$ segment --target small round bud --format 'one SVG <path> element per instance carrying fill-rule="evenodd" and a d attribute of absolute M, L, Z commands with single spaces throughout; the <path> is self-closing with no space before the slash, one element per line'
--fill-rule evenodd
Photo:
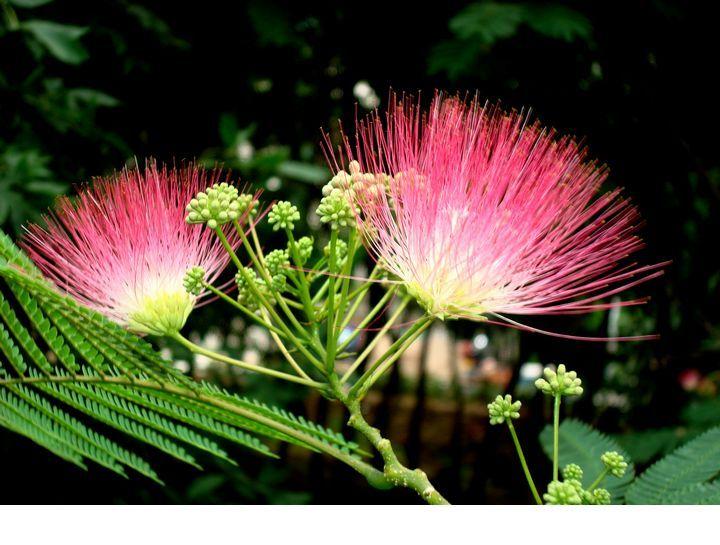
<path fill-rule="evenodd" d="M 219 184 L 215 184 L 204 192 L 199 192 L 194 199 L 192 199 L 185 209 L 189 212 L 186 217 L 186 222 L 192 224 L 206 223 L 209 228 L 214 229 L 219 226 L 238 219 L 241 214 L 237 188 L 224 182 Z"/>
<path fill-rule="evenodd" d="M 268 222 L 273 225 L 273 230 L 286 229 L 294 230 L 294 222 L 300 220 L 300 215 L 296 206 L 287 201 L 278 201 L 271 209 L 268 215 Z"/>
<path fill-rule="evenodd" d="M 545 394 L 554 396 L 559 395 L 569 396 L 582 394 L 583 390 L 581 386 L 582 382 L 575 371 L 567 371 L 564 364 L 560 364 L 555 371 L 548 367 L 543 370 L 544 378 L 540 378 L 535 381 L 535 386 Z"/>
<path fill-rule="evenodd" d="M 568 464 L 562 469 L 562 473 L 564 481 L 573 480 L 582 481 L 583 475 L 583 470 L 579 465 L 575 464 Z"/>
<path fill-rule="evenodd" d="M 498 395 L 494 401 L 487 405 L 491 425 L 502 424 L 507 420 L 520 418 L 519 411 L 521 407 L 521 402 L 517 401 L 513 402 L 511 395 L 508 394 L 504 396 Z"/>
<path fill-rule="evenodd" d="M 546 492 L 543 497 L 547 504 L 554 505 L 579 505 L 582 503 L 582 499 L 574 483 L 556 481 L 552 481 L 548 486 L 547 494 Z"/>
<path fill-rule="evenodd" d="M 183 281 L 183 285 L 187 293 L 197 296 L 202 292 L 205 275 L 204 269 L 195 265 L 186 271 Z"/>
<path fill-rule="evenodd" d="M 355 214 L 348 200 L 342 191 L 338 189 L 333 189 L 328 195 L 322 198 L 320 204 L 317 209 L 317 213 L 320 218 L 321 222 L 328 224 L 334 231 L 342 227 L 355 227 Z"/>
<path fill-rule="evenodd" d="M 601 455 L 601 461 L 610 472 L 613 475 L 618 478 L 623 477 L 627 469 L 628 464 L 622 455 L 615 451 L 608 451 Z"/>
<path fill-rule="evenodd" d="M 288 251 L 278 249 L 270 252 L 265 256 L 265 262 L 269 273 L 271 277 L 278 275 L 283 276 L 289 266 L 289 260 Z"/>
<path fill-rule="evenodd" d="M 606 489 L 602 488 L 598 488 L 590 492 L 585 492 L 583 496 L 585 503 L 592 505 L 610 505 L 612 498 L 610 492 Z"/>

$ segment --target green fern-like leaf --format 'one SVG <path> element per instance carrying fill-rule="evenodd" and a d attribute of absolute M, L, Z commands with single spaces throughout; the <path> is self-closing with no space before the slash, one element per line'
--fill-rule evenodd
<path fill-rule="evenodd" d="M 612 439 L 580 421 L 573 419 L 565 419 L 559 427 L 559 463 L 561 467 L 571 463 L 577 464 L 582 467 L 584 473 L 583 484 L 588 487 L 604 469 L 600 456 L 607 451 L 616 451 L 625 456 L 626 460 L 630 459 L 626 452 Z M 627 487 L 634 477 L 634 467 L 631 462 L 623 478 L 617 478 L 611 475 L 607 476 L 602 486 L 610 491 L 614 501 L 618 501 L 624 494 Z M 548 457 L 552 458 L 553 448 L 552 426 L 547 425 L 541 433 L 539 438 L 543 449 Z"/>
<path fill-rule="evenodd" d="M 719 498 L 718 484 L 710 482 L 720 474 L 720 427 L 715 427 L 684 445 L 660 460 L 643 472 L 627 491 L 627 503 L 640 504 L 705 503 L 716 503 Z"/>
<path fill-rule="evenodd" d="M 346 459 L 366 454 L 341 435 L 288 412 L 193 380 L 178 371 L 146 342 L 92 310 L 63 295 L 39 273 L 32 262 L 0 231 L 0 281 L 0 425 L 24 436 L 58 456 L 85 469 L 89 460 L 126 477 L 128 468 L 159 482 L 159 477 L 145 460 L 132 451 L 136 443 L 142 443 L 199 468 L 194 452 L 202 451 L 234 463 L 225 445 L 236 445 L 266 456 L 275 456 L 261 438 L 285 441 Z M 129 440 L 126 447 L 105 435 L 112 429 Z"/>

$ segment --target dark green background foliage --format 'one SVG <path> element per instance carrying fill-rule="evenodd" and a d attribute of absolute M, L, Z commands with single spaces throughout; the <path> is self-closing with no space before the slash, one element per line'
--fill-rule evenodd
<path fill-rule="evenodd" d="M 10 234 L 40 215 L 57 195 L 74 191 L 73 185 L 150 155 L 166 161 L 196 158 L 206 164 L 220 163 L 271 198 L 288 198 L 308 208 L 328 174 L 319 149 L 320 127 L 336 130 L 339 118 L 350 128 L 355 114 L 367 111 L 367 97 L 353 95 L 357 82 L 367 82 L 383 106 L 390 88 L 430 96 L 434 89 L 469 90 L 513 108 L 529 108 L 547 124 L 585 140 L 593 155 L 611 167 L 608 187 L 623 185 L 644 216 L 645 262 L 673 260 L 665 277 L 636 291 L 653 297 L 649 304 L 609 320 L 608 315 L 532 320 L 535 326 L 583 334 L 660 332 L 660 341 L 638 344 L 581 343 L 487 329 L 491 342 L 486 352 L 514 370 L 509 388 L 524 389 L 517 371 L 523 361 L 562 362 L 581 373 L 587 393 L 569 408 L 572 414 L 614 437 L 634 459 L 638 474 L 657 458 L 720 422 L 717 398 L 720 325 L 718 318 L 720 162 L 714 62 L 718 54 L 714 19 L 702 2 L 442 2 L 427 8 L 411 2 L 364 2 L 326 5 L 279 1 L 182 3 L 121 1 L 0 0 L 0 227 Z M 203 459 L 205 474 L 161 458 L 156 466 L 167 487 L 135 479 L 128 482 L 96 467 L 88 474 L 52 458 L 26 440 L 2 430 L 0 451 L 5 467 L 23 467 L 1 489 L 0 500 L 7 502 L 293 502 L 412 501 L 406 494 L 369 491 L 349 470 L 318 456 L 287 455 L 287 464 L 238 452 L 238 467 Z M 373 416 L 405 450 L 408 460 L 426 467 L 452 502 L 527 502 L 528 495 L 504 430 L 488 429 L 482 410 L 493 385 L 465 386 L 459 371 L 451 385 L 439 385 L 423 374 L 414 382 L 392 375 L 377 398 Z M 304 391 L 245 377 L 236 387 L 247 394 L 315 416 L 332 428 L 343 416 Z M 550 473 L 538 437 L 548 410 L 540 396 L 528 400 L 518 429 L 537 472 Z M 192 327 L 203 333 L 221 311 L 211 308 L 194 314 Z M 476 325 L 452 324 L 457 340 L 473 338 Z"/>

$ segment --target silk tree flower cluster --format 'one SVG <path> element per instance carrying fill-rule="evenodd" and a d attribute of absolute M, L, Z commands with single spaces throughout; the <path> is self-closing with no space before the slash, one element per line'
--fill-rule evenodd
<path fill-rule="evenodd" d="M 471 101 L 437 96 L 426 114 L 416 102 L 394 99 L 384 119 L 378 112 L 359 122 L 355 146 L 347 138 L 338 150 L 325 146 L 334 176 L 324 188 L 316 214 L 327 231 L 313 238 L 295 235 L 305 217 L 293 202 L 269 203 L 266 220 L 283 246 L 270 250 L 261 241 L 256 226 L 262 219 L 257 195 L 246 193 L 214 172 L 195 167 L 168 168 L 149 163 L 145 169 L 127 169 L 82 188 L 76 200 L 63 199 L 46 219 L 47 227 L 29 226 L 23 245 L 42 272 L 67 294 L 137 333 L 170 337 L 194 353 L 249 371 L 309 387 L 344 405 L 351 414 L 347 424 L 365 436 L 383 459 L 382 471 L 351 458 L 346 461 L 378 488 L 409 487 L 430 503 L 446 503 L 423 471 L 402 466 L 389 441 L 363 418 L 361 400 L 436 319 L 463 318 L 489 321 L 533 331 L 507 315 L 574 314 L 643 302 L 643 298 L 617 303 L 603 301 L 635 285 L 662 274 L 661 265 L 640 266 L 625 259 L 643 246 L 637 235 L 639 220 L 636 210 L 616 189 L 600 195 L 606 169 L 586 160 L 584 151 L 571 138 L 560 138 L 521 115 Z M 209 294 L 268 331 L 284 360 L 279 366 L 248 362 L 195 344 L 180 333 L 192 309 Z M 595 487 L 579 488 L 572 478 L 559 479 L 557 435 L 561 398 L 582 394 L 581 380 L 561 365 L 536 383 L 538 388 L 555 400 L 553 477 L 544 499 L 550 503 L 604 503 L 608 498 Z M 498 397 L 489 408 L 491 423 L 508 426 L 537 503 L 543 501 L 529 474 L 512 421 L 520 417 L 521 404 L 508 395 Z M 367 279 L 352 275 L 363 244 L 377 261 Z M 403 315 L 413 299 L 427 312 L 403 325 Z M 621 473 L 623 460 L 611 452 L 603 460 L 613 475 Z M 377 303 L 368 304 L 370 286 L 380 281 L 387 290 Z M 378 355 L 376 349 L 393 327 L 405 329 Z M 231 263 L 235 292 L 216 280 Z M 379 329 L 372 325 L 391 308 Z"/>
<path fill-rule="evenodd" d="M 222 172 L 204 170 L 194 165 L 175 168 L 159 167 L 151 161 L 144 169 L 130 168 L 82 187 L 76 199 L 63 198 L 58 201 L 52 214 L 45 218 L 46 226 L 30 225 L 22 245 L 41 271 L 61 289 L 83 304 L 138 333 L 164 335 L 180 331 L 193 307 L 207 295 L 198 285 L 188 292 L 182 283 L 187 270 L 195 266 L 210 283 L 222 272 L 231 258 L 211 232 L 196 229 L 185 223 L 185 206 L 197 193 L 219 181 Z M 238 238 L 231 235 L 233 245 L 237 246 Z"/>
<path fill-rule="evenodd" d="M 607 175 L 606 169 L 586 159 L 586 152 L 571 138 L 559 137 L 523 115 L 480 104 L 476 98 L 469 101 L 437 95 L 426 115 L 415 101 L 393 100 L 384 118 L 377 112 L 359 123 L 354 144 L 346 138 L 344 147 L 334 150 L 326 138 L 327 156 L 337 174 L 325 189 L 327 194 L 343 193 L 351 204 L 370 253 L 401 281 L 430 314 L 438 318 L 495 319 L 507 325 L 531 330 L 506 315 L 579 314 L 618 305 L 636 305 L 644 298 L 609 304 L 601 301 L 662 274 L 662 264 L 642 266 L 624 261 L 644 245 L 636 234 L 640 221 L 635 207 L 616 189 L 600 195 L 600 187 Z M 348 173 L 339 168 L 345 158 L 350 161 Z"/>

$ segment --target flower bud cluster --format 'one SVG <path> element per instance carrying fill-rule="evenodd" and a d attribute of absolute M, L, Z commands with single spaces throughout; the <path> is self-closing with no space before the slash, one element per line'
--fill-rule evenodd
<path fill-rule="evenodd" d="M 568 464 L 563 468 L 562 473 L 564 480 L 572 480 L 582 481 L 583 475 L 583 470 L 579 465 L 575 464 Z"/>
<path fill-rule="evenodd" d="M 244 267 L 244 274 L 242 270 L 235 274 L 235 279 L 238 289 L 238 301 L 249 309 L 255 312 L 259 307 L 259 302 L 256 296 L 257 291 L 271 303 L 273 303 L 274 299 L 268 287 L 263 279 L 259 278 L 255 270 L 249 267 Z"/>
<path fill-rule="evenodd" d="M 498 395 L 494 401 L 487 405 L 491 425 L 501 424 L 508 420 L 519 418 L 520 415 L 521 401 L 513 401 L 511 395 L 508 394 L 504 396 Z"/>
<path fill-rule="evenodd" d="M 618 478 L 623 477 L 627 469 L 628 464 L 622 455 L 615 451 L 608 451 L 601 455 L 601 461 L 612 475 Z"/>
<path fill-rule="evenodd" d="M 280 201 L 273 205 L 268 215 L 268 222 L 273 225 L 273 230 L 285 229 L 294 230 L 294 222 L 301 220 L 300 219 L 300 214 L 297 207 L 288 201 Z"/>
<path fill-rule="evenodd" d="M 535 381 L 535 386 L 545 394 L 555 396 L 559 395 L 564 396 L 580 395 L 583 391 L 581 384 L 582 382 L 575 371 L 567 371 L 564 364 L 559 364 L 556 372 L 550 368 L 544 368 L 544 378 L 540 378 Z"/>
<path fill-rule="evenodd" d="M 570 481 L 552 481 L 548 486 L 547 492 L 542 496 L 546 503 L 550 505 L 578 505 L 582 504 L 582 490 L 578 490 L 579 481 Z"/>
<path fill-rule="evenodd" d="M 304 265 L 309 259 L 312 254 L 314 243 L 313 238 L 308 236 L 304 236 L 297 240 L 296 245 L 299 260 L 301 265 Z M 291 242 L 288 242 L 288 251 L 291 255 L 291 250 L 290 246 Z"/>
<path fill-rule="evenodd" d="M 186 271 L 183 281 L 183 285 L 187 293 L 197 296 L 203 291 L 203 285 L 205 276 L 205 272 L 203 268 L 196 266 L 194 266 Z"/>
<path fill-rule="evenodd" d="M 245 194 L 239 195 L 237 188 L 224 182 L 219 184 L 215 184 L 203 192 L 199 192 L 186 207 L 187 213 L 186 222 L 192 224 L 200 224 L 205 223 L 209 228 L 214 229 L 229 222 L 240 219 L 244 214 L 253 212 L 257 205 L 253 196 Z"/>

